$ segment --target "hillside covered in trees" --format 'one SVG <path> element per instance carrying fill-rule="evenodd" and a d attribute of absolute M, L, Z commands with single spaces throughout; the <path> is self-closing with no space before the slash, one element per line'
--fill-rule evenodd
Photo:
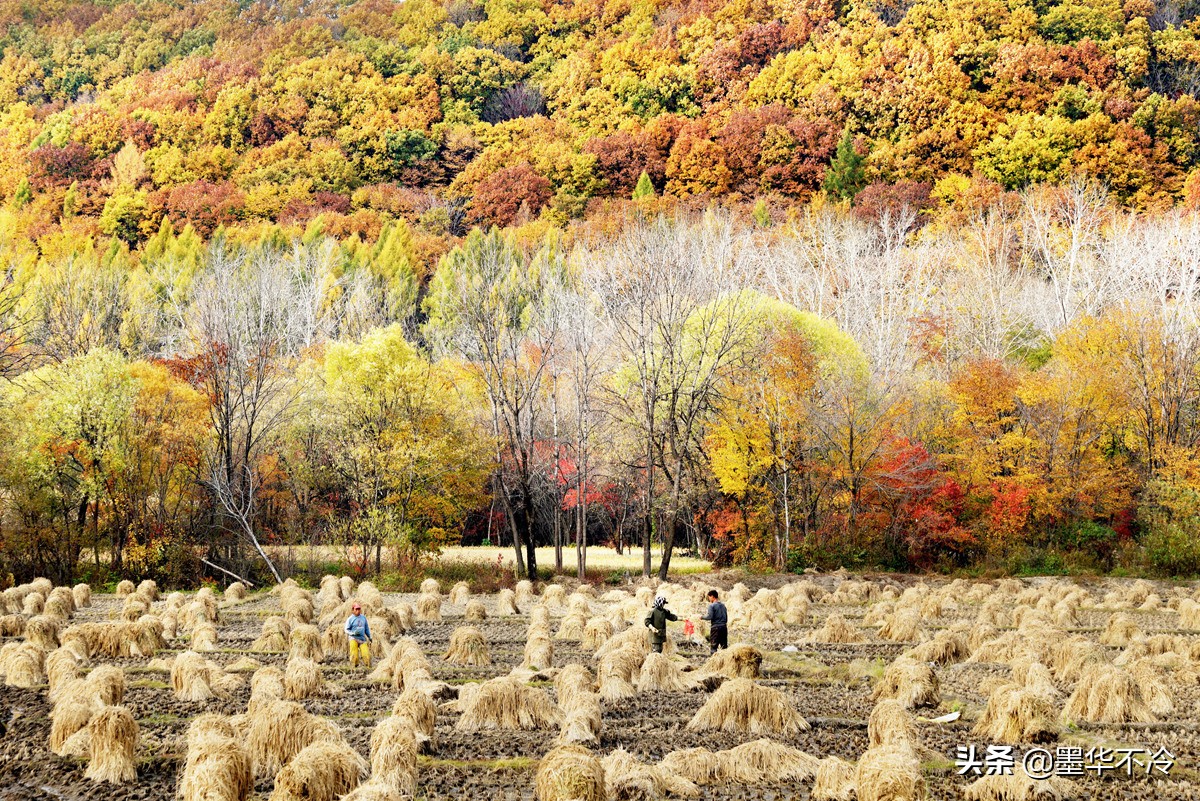
<path fill-rule="evenodd" d="M 1196 181 L 1200 56 L 1194 7 L 1182 0 L 1028 2 L 908 0 L 854 3 L 742 0 L 703 2 L 538 2 L 534 0 L 367 2 L 83 2 L 5 3 L 0 10 L 0 198 L 21 214 L 14 224 L 28 236 L 103 232 L 135 245 L 154 234 L 163 216 L 206 235 L 219 226 L 309 222 L 320 214 L 325 232 L 375 239 L 388 219 L 402 217 L 433 235 L 541 216 L 557 224 L 585 215 L 605 198 L 628 199 L 637 187 L 677 197 L 764 198 L 774 207 L 802 202 L 824 185 L 843 198 L 872 182 L 916 182 L 904 196 L 918 203 L 948 192 L 964 177 L 979 176 L 1010 190 L 1079 173 L 1102 181 L 1128 206 L 1157 209 L 1200 197 Z"/>
<path fill-rule="evenodd" d="M 361 572 L 409 564 L 441 542 L 489 540 L 515 545 L 526 570 L 536 542 L 575 547 L 605 542 L 645 549 L 653 541 L 752 566 L 1200 572 L 1200 198 L 1197 24 L 1190 6 L 1098 3 L 565 3 L 374 1 L 351 3 L 7 3 L 0 6 L 0 255 L 0 572 L 55 577 L 141 575 L 184 584 L 210 563 L 267 574 L 269 545 L 327 545 Z"/>

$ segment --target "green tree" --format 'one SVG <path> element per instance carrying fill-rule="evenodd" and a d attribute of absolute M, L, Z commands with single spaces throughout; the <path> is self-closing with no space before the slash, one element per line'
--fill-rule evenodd
<path fill-rule="evenodd" d="M 830 196 L 845 200 L 852 200 L 865 185 L 864 157 L 856 151 L 852 135 L 847 127 L 843 134 L 824 180 L 823 187 Z"/>
<path fill-rule="evenodd" d="M 79 190 L 78 181 L 73 181 L 68 188 L 63 199 L 62 218 L 68 218 L 74 216 L 79 204 Z"/>
<path fill-rule="evenodd" d="M 33 194 L 31 186 L 27 177 L 22 178 L 13 196 L 13 204 L 16 209 L 21 209 L 28 205 L 33 199 Z"/>
<path fill-rule="evenodd" d="M 752 216 L 756 223 L 761 227 L 766 228 L 770 227 L 772 223 L 770 210 L 765 200 L 759 197 L 754 206 L 752 212 Z"/>
<path fill-rule="evenodd" d="M 394 131 L 388 131 L 385 136 L 386 148 L 386 154 L 393 174 L 430 159 L 436 154 L 438 148 L 437 143 L 431 140 L 423 132 L 407 129 L 401 129 Z"/>
<path fill-rule="evenodd" d="M 123 241 L 132 248 L 144 238 L 145 232 L 142 227 L 148 223 L 147 193 L 143 190 L 131 190 L 123 187 L 107 200 L 100 217 L 100 227 L 103 232 Z"/>
<path fill-rule="evenodd" d="M 414 313 L 418 287 L 416 268 L 418 263 L 411 230 L 406 222 L 402 219 L 386 226 L 368 257 L 368 266 L 379 290 L 374 294 L 382 305 L 383 319 L 389 322 L 399 322 L 407 320 Z"/>
<path fill-rule="evenodd" d="M 643 170 L 632 193 L 632 199 L 636 201 L 644 198 L 653 197 L 656 195 L 654 187 L 647 173 Z"/>
<path fill-rule="evenodd" d="M 37 549 L 34 560 L 50 570 L 57 583 L 69 583 L 74 577 L 83 549 L 90 544 L 99 547 L 98 538 L 106 530 L 114 535 L 118 547 L 121 539 L 108 520 L 100 519 L 112 507 L 112 488 L 130 460 L 131 416 L 139 387 L 120 355 L 105 349 L 96 349 L 85 355 L 23 375 L 10 390 L 5 404 L 20 410 L 18 426 L 8 434 L 17 444 L 6 465 L 6 484 L 19 495 L 11 501 L 22 510 L 31 546 Z M 119 565 L 119 546 L 112 555 Z"/>

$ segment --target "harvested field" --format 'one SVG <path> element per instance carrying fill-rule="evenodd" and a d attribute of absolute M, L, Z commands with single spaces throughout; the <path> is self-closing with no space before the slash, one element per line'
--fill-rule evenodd
<path fill-rule="evenodd" d="M 1029 748 L 1167 749 L 1177 761 L 1169 777 L 1073 776 L 1079 799 L 1194 799 L 1200 780 L 1200 635 L 1181 614 L 1198 597 L 1195 586 L 1155 582 L 1151 591 L 1163 600 L 1159 609 L 1142 609 L 1147 583 L 1122 580 L 1083 582 L 1043 579 L 973 582 L 890 576 L 873 580 L 850 576 L 744 577 L 741 590 L 725 575 L 698 580 L 684 575 L 665 590 L 680 621 L 669 628 L 676 647 L 664 657 L 644 661 L 643 644 L 622 620 L 624 609 L 632 613 L 639 584 L 600 589 L 591 602 L 590 616 L 610 621 L 639 666 L 629 679 L 636 688 L 641 670 L 664 671 L 664 659 L 686 680 L 681 686 L 648 677 L 634 697 L 600 701 L 600 725 L 588 750 L 602 761 L 623 749 L 624 770 L 655 778 L 666 755 L 695 748 L 714 755 L 766 739 L 797 752 L 808 776 L 817 760 L 835 756 L 853 767 L 869 749 L 868 720 L 882 697 L 902 697 L 912 679 L 887 668 L 938 649 L 916 650 L 923 641 L 971 643 L 948 664 L 932 664 L 940 690 L 935 706 L 912 705 L 907 723 L 883 740 L 889 748 L 912 748 L 930 799 L 963 800 L 975 777 L 957 776 L 953 764 L 957 746 L 995 744 L 975 731 L 994 693 L 1019 692 L 1045 699 L 1059 718 L 1046 729 L 1059 739 L 1014 744 L 1017 763 Z M 514 711 L 530 725 L 476 730 L 460 723 L 479 682 L 508 676 L 538 692 L 505 697 L 547 696 L 558 710 L 554 676 L 568 664 L 587 666 L 586 681 L 599 674 L 594 652 L 573 639 L 554 639 L 553 669 L 522 669 L 533 604 L 519 604 L 519 615 L 498 614 L 498 596 L 461 592 L 441 596 L 441 621 L 414 621 L 407 652 L 387 663 L 386 680 L 371 681 L 367 669 L 352 670 L 344 654 L 329 651 L 316 661 L 323 688 L 293 701 L 307 712 L 309 736 L 346 744 L 369 764 L 375 727 L 392 714 L 428 715 L 395 707 L 402 692 L 428 694 L 436 711 L 432 736 L 416 757 L 415 800 L 533 801 L 540 759 L 559 745 L 559 727 L 534 708 Z M 265 622 L 311 602 L 320 634 L 343 621 L 323 619 L 344 602 L 296 589 L 205 601 L 218 607 L 216 649 L 187 659 L 209 661 L 224 671 L 222 691 L 204 700 L 184 700 L 172 691 L 171 666 L 177 656 L 191 650 L 191 632 L 182 626 L 153 657 L 91 655 L 78 670 L 112 666 L 123 670 L 126 690 L 119 702 L 137 721 L 136 783 L 112 784 L 90 781 L 86 756 L 57 756 L 50 751 L 51 703 L 45 681 L 32 687 L 0 686 L 0 801 L 31 801 L 54 798 L 106 801 L 172 801 L 188 754 L 188 725 L 210 712 L 247 727 L 254 669 L 267 666 L 286 672 L 290 653 Z M 810 726 L 781 727 L 778 731 L 696 730 L 687 726 L 717 690 L 723 676 L 701 670 L 709 654 L 706 643 L 682 637 L 683 618 L 698 619 L 709 582 L 729 598 L 731 642 L 752 644 L 763 656 L 758 679 L 739 679 L 778 692 Z M 697 798 L 712 801 L 809 799 L 814 778 L 780 780 L 761 765 L 699 785 Z M 470 620 L 490 651 L 491 663 L 461 664 L 449 658 L 453 633 L 464 626 L 468 603 L 487 617 Z M 84 623 L 120 625 L 126 599 L 92 592 L 90 606 L 76 608 L 60 631 Z M 835 614 L 862 633 L 862 642 L 819 642 L 812 637 Z M 862 622 L 879 604 L 891 604 L 880 617 L 906 623 L 901 641 L 879 637 L 880 625 Z M 275 789 L 275 775 L 256 775 L 250 800 L 266 801 Z M 419 597 L 384 593 L 379 619 Z M 572 608 L 558 601 L 545 604 L 555 632 Z M 166 591 L 158 600 L 145 598 L 151 617 L 172 614 Z M 807 616 L 789 615 L 792 595 L 808 598 Z M 1094 686 L 1129 697 L 1084 699 Z M 23 634 L 0 638 L 10 655 L 25 641 Z M 563 578 L 551 598 L 569 597 L 575 583 Z M 1077 688 L 1079 719 L 1063 717 Z M 1080 655 L 1110 668 L 1100 672 L 1074 658 Z M 383 645 L 383 656 L 400 637 L 394 628 Z M 107 702 L 96 698 L 90 715 L 100 714 Z M 953 722 L 932 720 L 956 712 Z M 197 600 L 185 592 L 184 607 Z"/>

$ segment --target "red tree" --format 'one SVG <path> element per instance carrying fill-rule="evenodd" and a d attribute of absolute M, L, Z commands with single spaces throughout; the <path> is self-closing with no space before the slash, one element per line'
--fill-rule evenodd
<path fill-rule="evenodd" d="M 109 167 L 107 161 L 96 160 L 86 146 L 78 142 L 69 142 L 61 148 L 49 143 L 35 149 L 30 156 L 30 185 L 34 190 L 41 191 L 55 187 L 65 188 L 75 181 L 82 183 L 95 181 L 108 172 Z"/>
<path fill-rule="evenodd" d="M 535 216 L 551 198 L 552 192 L 550 182 L 532 169 L 529 164 L 524 162 L 498 171 L 478 184 L 470 206 L 469 219 L 474 224 L 483 224 L 503 227 L 513 222 L 523 210 L 530 216 Z"/>
<path fill-rule="evenodd" d="M 231 224 L 237 220 L 244 205 L 244 194 L 230 182 L 214 183 L 199 179 L 191 183 L 171 188 L 166 194 L 161 206 L 170 219 L 181 224 L 190 222 L 202 237 L 209 237 L 218 226 Z"/>

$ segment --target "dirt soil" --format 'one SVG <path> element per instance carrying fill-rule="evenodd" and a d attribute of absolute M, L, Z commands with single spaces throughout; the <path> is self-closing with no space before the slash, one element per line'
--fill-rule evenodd
<path fill-rule="evenodd" d="M 58 799 L 108 801 L 166 801 L 173 799 L 189 721 L 204 712 L 243 713 L 249 696 L 248 685 L 227 699 L 202 703 L 179 702 L 169 689 L 167 673 L 147 669 L 148 659 L 100 660 L 126 669 L 128 689 L 124 702 L 137 718 L 140 731 L 138 784 L 126 786 L 95 785 L 84 778 L 84 761 L 58 757 L 49 752 L 50 709 L 44 687 L 31 689 L 0 687 L 0 722 L 8 721 L 0 740 L 0 801 Z M 858 623 L 870 605 L 814 603 L 805 625 L 754 632 L 732 630 L 731 641 L 753 642 L 767 654 L 762 682 L 785 692 L 813 727 L 784 741 L 817 757 L 834 755 L 853 762 L 867 747 L 866 720 L 872 708 L 871 686 L 884 664 L 910 646 L 871 638 L 863 644 L 805 644 L 802 640 L 835 611 Z M 458 714 L 439 710 L 436 752 L 421 758 L 417 798 L 429 801 L 525 801 L 532 798 L 536 760 L 553 747 L 557 731 L 464 733 L 454 730 Z M 1200 798 L 1200 684 L 1172 684 L 1176 710 L 1171 719 L 1150 726 L 1086 726 L 1067 732 L 1062 742 L 1087 748 L 1093 745 L 1163 747 L 1174 753 L 1177 765 L 1168 779 L 1092 777 L 1080 779 L 1081 798 L 1180 801 Z M 674 750 L 696 746 L 718 750 L 757 738 L 746 734 L 691 732 L 684 727 L 708 696 L 703 690 L 681 693 L 655 692 L 621 703 L 604 703 L 600 753 L 621 747 L 650 762 Z M 966 663 L 937 668 L 943 696 L 941 708 L 919 712 L 927 719 L 957 709 L 964 717 L 950 724 L 919 724 L 920 743 L 929 751 L 924 767 L 931 799 L 961 799 L 969 780 L 956 774 L 953 763 L 956 747 L 979 741 L 971 735 L 972 722 L 988 700 L 981 687 L 988 679 L 1008 675 L 1008 666 Z M 505 674 L 521 662 L 528 616 L 496 617 L 475 624 L 488 640 L 494 665 L 468 668 L 447 664 L 440 658 L 456 625 L 461 625 L 463 608 L 446 602 L 441 623 L 419 623 L 410 634 L 426 652 L 436 679 L 455 685 Z M 368 759 L 371 729 L 390 709 L 397 692 L 365 682 L 366 674 L 332 658 L 324 663 L 325 679 L 341 688 L 340 695 L 305 700 L 308 711 L 334 719 L 342 728 L 348 742 Z M 247 654 L 262 663 L 283 666 L 287 655 L 249 651 L 265 617 L 279 611 L 278 598 L 265 593 L 221 609 L 217 662 L 227 665 Z M 702 798 L 712 801 L 808 799 L 811 784 L 748 786 L 725 785 L 702 788 Z M 1127 611 L 1144 631 L 1196 638 L 1200 633 L 1178 630 L 1177 613 L 1165 608 L 1159 611 Z M 72 622 L 115 618 L 122 600 L 97 594 L 91 607 L 77 611 Z M 1085 606 L 1071 631 L 1094 639 L 1113 613 Z M 926 627 L 929 631 L 973 621 L 978 608 L 965 602 Z M 554 640 L 555 666 L 576 662 L 595 665 L 576 643 Z M 698 667 L 709 653 L 701 643 L 680 642 L 679 654 Z M 1086 584 L 1096 601 L 1119 581 Z M 875 579 L 904 589 L 918 580 L 908 577 Z M 267 799 L 272 789 L 270 780 L 258 784 L 254 798 Z M 386 595 L 386 603 L 415 602 L 415 596 Z M 1181 588 L 1162 584 L 1161 596 L 1181 595 Z M 820 583 L 833 590 L 840 578 L 821 576 Z M 187 647 L 185 639 L 158 656 L 168 656 Z M 768 578 L 758 585 L 778 586 L 782 581 Z M 555 607 L 554 628 L 565 609 Z M 480 597 L 491 611 L 494 597 Z"/>

